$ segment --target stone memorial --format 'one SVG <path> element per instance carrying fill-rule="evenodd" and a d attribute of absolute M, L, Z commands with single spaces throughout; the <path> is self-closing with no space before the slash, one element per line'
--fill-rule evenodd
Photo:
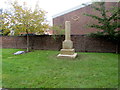
<path fill-rule="evenodd" d="M 60 54 L 56 57 L 62 57 L 75 58 L 77 56 L 77 52 L 76 54 L 75 51 L 73 48 L 73 42 L 71 40 L 70 30 L 71 32 L 70 28 L 71 29 L 70 21 L 66 21 L 65 24 L 65 40 L 63 41 L 62 48 L 60 51 Z"/>

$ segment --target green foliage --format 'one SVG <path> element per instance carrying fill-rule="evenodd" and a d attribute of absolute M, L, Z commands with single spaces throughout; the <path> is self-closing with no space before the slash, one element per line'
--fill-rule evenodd
<path fill-rule="evenodd" d="M 85 15 L 90 17 L 98 21 L 98 24 L 92 24 L 88 25 L 88 27 L 93 28 L 95 28 L 99 30 L 97 33 L 93 33 L 89 35 L 96 37 L 104 36 L 106 36 L 110 37 L 108 38 L 112 40 L 116 40 L 118 39 L 120 35 L 120 30 L 119 32 L 120 26 L 120 21 L 119 23 L 120 19 L 120 7 L 118 7 L 117 3 L 115 7 L 110 7 L 112 8 L 108 10 L 107 8 L 106 10 L 105 3 L 106 2 L 98 2 L 96 3 L 92 3 L 94 4 L 90 7 L 94 9 L 92 10 L 98 11 L 100 14 L 100 16 L 93 15 L 89 14 L 85 14 Z"/>
<path fill-rule="evenodd" d="M 61 25 L 58 26 L 58 25 L 55 26 L 51 27 L 52 31 L 53 29 L 55 33 L 53 34 L 60 35 L 64 35 L 65 31 L 64 28 L 63 30 Z"/>
<path fill-rule="evenodd" d="M 10 28 L 8 27 L 9 25 L 9 21 L 5 19 L 8 17 L 6 17 L 6 13 L 1 12 L 3 13 L 1 15 L 0 13 L 0 17 L 1 21 L 0 19 L 0 25 L 1 35 L 8 35 L 10 32 Z"/>
<path fill-rule="evenodd" d="M 15 26 L 12 27 L 17 31 L 18 30 L 22 32 L 26 32 L 27 34 L 30 33 L 39 33 L 37 34 L 44 33 L 42 32 L 48 28 L 45 20 L 45 16 L 46 12 L 40 9 L 39 8 L 38 6 L 34 8 L 36 9 L 33 11 L 32 12 L 31 8 L 27 8 L 24 4 L 24 7 L 19 6 L 17 2 L 16 2 L 12 4 L 14 8 L 15 12 L 13 17 L 12 18 L 11 22 L 15 24 L 17 26 L 13 27 Z"/>
<path fill-rule="evenodd" d="M 65 34 L 65 30 L 64 28 L 63 30 L 61 25 L 57 25 L 50 28 L 53 30 L 54 30 L 54 35 L 51 36 L 56 40 L 57 37 L 60 37 L 56 35 L 64 35 Z"/>

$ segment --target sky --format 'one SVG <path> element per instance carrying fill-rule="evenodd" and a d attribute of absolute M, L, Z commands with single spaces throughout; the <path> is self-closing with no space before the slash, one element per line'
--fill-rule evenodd
<path fill-rule="evenodd" d="M 50 25 L 52 25 L 52 16 L 53 16 L 59 13 L 67 10 L 71 8 L 73 8 L 84 3 L 86 3 L 92 1 L 94 0 L 91 0 L 18 0 L 18 1 L 20 4 L 24 2 L 26 2 L 29 7 L 33 8 L 36 4 L 37 1 L 38 1 L 38 3 L 39 7 L 46 11 L 47 12 L 48 12 L 46 16 L 47 16 L 47 20 L 49 21 Z M 9 9 L 10 7 L 8 3 L 8 2 L 15 1 L 13 0 L 0 0 L 0 8 Z"/>

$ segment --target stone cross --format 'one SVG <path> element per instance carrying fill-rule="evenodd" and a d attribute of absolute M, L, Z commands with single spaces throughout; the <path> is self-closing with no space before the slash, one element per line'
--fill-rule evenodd
<path fill-rule="evenodd" d="M 65 24 L 65 39 L 63 43 L 63 49 L 72 49 L 73 47 L 73 42 L 71 41 L 71 37 L 70 32 L 71 28 L 70 21 L 66 21 Z"/>
<path fill-rule="evenodd" d="M 65 40 L 71 40 L 70 32 L 71 30 L 70 31 L 71 24 L 70 26 L 70 21 L 66 21 L 65 24 Z"/>

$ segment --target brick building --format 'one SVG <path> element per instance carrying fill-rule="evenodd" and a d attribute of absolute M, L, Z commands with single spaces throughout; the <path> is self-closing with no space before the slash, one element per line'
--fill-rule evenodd
<path fill-rule="evenodd" d="M 84 15 L 84 13 L 98 15 L 96 16 L 100 16 L 99 12 L 96 11 L 91 8 L 91 5 L 93 5 L 92 3 L 88 3 L 85 5 L 81 5 L 71 9 L 55 15 L 53 17 L 53 26 L 61 26 L 62 30 L 63 29 L 65 28 L 64 24 L 65 26 L 65 21 L 70 21 L 71 23 L 71 34 L 74 35 L 80 35 L 80 34 L 82 35 L 87 34 L 92 32 L 96 32 L 98 30 L 93 28 L 89 28 L 85 25 L 93 23 L 97 23 L 98 22 L 90 17 Z M 108 9 L 112 7 L 112 6 L 116 6 L 118 4 L 115 2 L 106 2 L 105 5 L 106 9 Z"/>

